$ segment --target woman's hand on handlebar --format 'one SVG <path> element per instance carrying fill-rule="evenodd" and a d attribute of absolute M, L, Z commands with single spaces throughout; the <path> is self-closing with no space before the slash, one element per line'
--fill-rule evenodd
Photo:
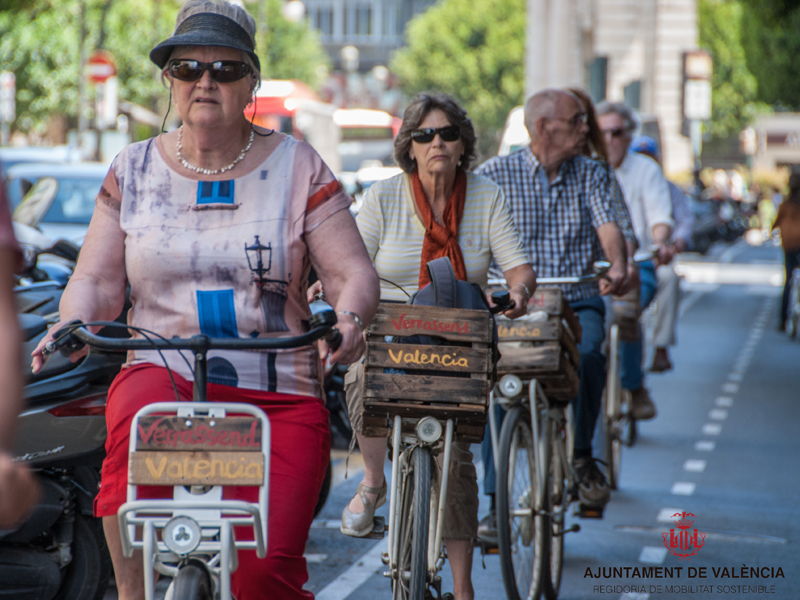
<path fill-rule="evenodd" d="M 509 295 L 513 303 L 512 307 L 502 313 L 506 318 L 515 319 L 527 314 L 527 304 L 528 300 L 526 292 L 520 287 L 512 287 L 509 291 Z"/>
<path fill-rule="evenodd" d="M 33 374 L 37 374 L 42 368 L 47 360 L 47 356 L 42 354 L 46 344 L 52 340 L 62 327 L 74 321 L 74 319 L 62 319 L 50 328 L 47 333 L 42 339 L 37 346 L 31 353 L 32 359 L 31 365 Z M 89 347 L 85 347 L 69 356 L 71 362 L 76 362 L 88 353 Z"/>
<path fill-rule="evenodd" d="M 310 303 L 316 300 L 316 296 L 319 294 L 324 296 L 322 284 L 321 280 L 318 280 L 308 288 L 307 293 L 307 301 Z"/>
<path fill-rule="evenodd" d="M 331 362 L 342 364 L 351 364 L 360 359 L 365 350 L 365 343 L 362 331 L 352 316 L 345 314 L 339 314 L 336 327 L 341 335 L 341 341 L 338 348 L 332 352 L 327 342 L 322 338 L 318 343 L 320 356 L 323 361 L 330 355 Z"/>

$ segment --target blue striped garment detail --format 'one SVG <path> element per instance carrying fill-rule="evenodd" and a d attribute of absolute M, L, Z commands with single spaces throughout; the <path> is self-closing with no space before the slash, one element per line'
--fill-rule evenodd
<path fill-rule="evenodd" d="M 216 291 L 197 291 L 197 307 L 201 333 L 213 337 L 239 337 L 234 306 L 234 296 L 233 289 Z"/>

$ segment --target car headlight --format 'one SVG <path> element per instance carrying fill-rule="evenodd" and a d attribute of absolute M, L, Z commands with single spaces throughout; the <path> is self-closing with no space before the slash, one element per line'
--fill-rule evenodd
<path fill-rule="evenodd" d="M 162 538 L 169 550 L 179 556 L 186 556 L 195 550 L 200 544 L 202 537 L 201 529 L 198 523 L 192 518 L 185 516 L 178 516 L 169 520 L 163 528 Z"/>
<path fill-rule="evenodd" d="M 435 442 L 441 437 L 442 431 L 442 427 L 439 421 L 432 417 L 425 417 L 416 424 L 416 435 L 422 442 L 431 443 Z"/>
<path fill-rule="evenodd" d="M 517 376 L 512 374 L 506 374 L 500 379 L 499 386 L 500 391 L 506 398 L 513 398 L 517 396 L 522 392 L 523 386 L 521 379 Z"/>

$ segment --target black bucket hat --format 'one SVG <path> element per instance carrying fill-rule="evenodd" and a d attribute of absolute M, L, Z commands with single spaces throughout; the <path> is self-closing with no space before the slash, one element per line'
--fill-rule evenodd
<path fill-rule="evenodd" d="M 243 51 L 251 57 L 256 66 L 260 71 L 260 62 L 255 52 L 255 43 L 247 31 L 233 20 L 225 16 L 214 13 L 197 13 L 186 18 L 177 28 L 173 36 L 157 45 L 150 53 L 150 60 L 163 70 L 174 48 L 178 46 L 216 46 L 232 48 Z"/>

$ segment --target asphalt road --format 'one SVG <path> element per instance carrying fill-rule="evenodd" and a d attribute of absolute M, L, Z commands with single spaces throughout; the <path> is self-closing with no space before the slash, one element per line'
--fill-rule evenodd
<path fill-rule="evenodd" d="M 640 424 L 637 446 L 624 449 L 620 489 L 614 493 L 603 520 L 579 520 L 582 530 L 566 535 L 565 565 L 560 598 L 566 600 L 607 599 L 622 600 L 721 598 L 759 598 L 800 599 L 800 508 L 800 442 L 795 432 L 800 421 L 800 344 L 775 330 L 782 272 L 782 253 L 773 246 L 754 248 L 740 244 L 717 248 L 712 257 L 683 259 L 678 267 L 685 277 L 678 345 L 671 353 L 675 369 L 669 373 L 649 376 L 647 381 L 660 412 L 655 420 Z M 349 479 L 344 479 L 344 455 L 335 453 L 336 479 L 329 501 L 312 529 L 306 551 L 310 577 L 307 586 L 319 600 L 374 600 L 392 597 L 379 556 L 387 541 L 359 540 L 343 536 L 337 529 L 342 508 L 353 494 L 360 479 L 359 457 L 351 457 Z M 705 534 L 705 544 L 688 560 L 670 554 L 661 535 L 677 529 L 671 516 L 684 511 L 694 515 L 694 528 Z M 505 598 L 498 556 L 475 553 L 473 576 L 477 599 Z M 665 567 L 662 577 L 641 578 L 641 567 Z M 448 566 L 443 572 L 444 590 L 453 590 Z M 485 497 L 481 496 L 481 517 L 489 508 Z M 116 598 L 112 589 L 106 599 Z M 386 505 L 378 514 L 389 513 Z"/>

